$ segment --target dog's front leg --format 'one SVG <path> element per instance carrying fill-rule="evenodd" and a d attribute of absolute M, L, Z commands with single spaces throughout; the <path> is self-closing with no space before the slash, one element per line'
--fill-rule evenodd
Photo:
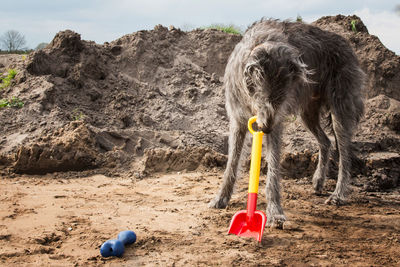
<path fill-rule="evenodd" d="M 279 228 L 283 228 L 283 224 L 286 220 L 283 210 L 281 206 L 280 185 L 281 174 L 280 173 L 280 160 L 281 140 L 282 128 L 281 124 L 276 124 L 270 133 L 266 135 L 267 155 L 268 168 L 266 186 L 266 191 L 267 207 L 266 211 L 267 215 L 267 226 Z"/>
<path fill-rule="evenodd" d="M 238 173 L 238 167 L 240 160 L 242 151 L 247 129 L 245 124 L 241 124 L 233 119 L 231 119 L 230 122 L 229 148 L 229 152 L 227 165 L 224 173 L 223 182 L 221 187 L 218 193 L 214 199 L 208 205 L 213 208 L 225 208 L 230 200 L 237 177 Z"/>

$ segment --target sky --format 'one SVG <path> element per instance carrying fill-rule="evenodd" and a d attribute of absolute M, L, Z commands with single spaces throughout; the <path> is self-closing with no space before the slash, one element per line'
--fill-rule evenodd
<path fill-rule="evenodd" d="M 58 31 L 70 29 L 81 34 L 82 39 L 95 41 L 100 44 L 114 40 L 124 35 L 141 30 L 149 30 L 159 23 L 165 26 L 171 25 L 185 30 L 217 23 L 228 24 L 233 24 L 245 29 L 253 22 L 263 17 L 282 19 L 295 19 L 299 15 L 307 22 L 312 22 L 323 16 L 340 14 L 347 15 L 357 14 L 367 27 L 370 33 L 378 36 L 385 46 L 400 55 L 400 14 L 395 12 L 396 5 L 400 5 L 400 0 L 368 0 L 364 1 L 356 0 L 282 0 L 278 1 L 266 0 L 141 0 L 67 0 L 20 0 L 16 2 L 7 0 L 0 0 L 0 35 L 9 30 L 17 30 L 25 36 L 28 48 L 34 48 L 41 42 L 49 43 Z"/>

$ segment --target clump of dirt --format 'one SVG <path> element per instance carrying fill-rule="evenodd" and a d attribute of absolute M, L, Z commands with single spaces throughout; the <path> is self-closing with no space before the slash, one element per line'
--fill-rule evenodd
<path fill-rule="evenodd" d="M 0 56 L 0 73 L 14 67 L 19 72 L 11 85 L 0 92 L 0 98 L 16 97 L 25 103 L 22 108 L 4 108 L 0 110 L 0 163 L 4 173 L 13 172 L 35 174 L 59 171 L 79 171 L 96 168 L 101 172 L 104 168 L 114 168 L 115 172 L 133 168 L 139 172 L 194 170 L 200 167 L 223 167 L 226 162 L 228 130 L 228 121 L 225 110 L 222 78 L 229 55 L 242 37 L 210 29 L 185 32 L 173 27 L 167 28 L 159 25 L 150 31 L 139 31 L 102 45 L 81 39 L 79 34 L 68 30 L 59 32 L 48 46 L 25 57 L 19 56 Z M 314 24 L 322 28 L 336 32 L 347 38 L 355 50 L 368 77 L 368 82 L 365 91 L 367 112 L 355 137 L 354 150 L 358 152 L 361 163 L 355 174 L 363 177 L 385 175 L 391 182 L 382 184 L 398 184 L 398 162 L 395 155 L 399 150 L 400 57 L 384 47 L 376 36 L 371 36 L 358 16 L 337 16 L 320 18 Z M 298 118 L 287 120 L 282 161 L 285 176 L 291 178 L 309 177 L 317 164 L 318 147 L 310 134 L 306 132 Z M 374 166 L 376 159 L 371 153 L 381 153 L 380 157 L 387 157 L 379 167 Z M 384 188 L 378 178 L 368 188 Z M 333 173 L 337 169 L 333 152 Z"/>
<path fill-rule="evenodd" d="M 39 174 L 43 174 L 48 172 L 63 171 L 79 171 L 96 167 L 97 154 L 94 135 L 89 130 L 84 123 L 76 122 L 72 122 L 65 127 L 60 128 L 55 132 L 42 136 L 39 141 L 32 146 L 20 146 L 15 161 L 14 169 L 16 173 Z"/>
<path fill-rule="evenodd" d="M 303 150 L 305 151 L 291 153 L 289 152 L 285 153 L 281 161 L 284 176 L 292 178 L 300 178 L 312 175 L 317 165 L 318 161 L 318 157 L 317 153 L 313 152 L 308 149 Z M 264 173 L 266 173 L 268 169 L 264 168 Z"/>
<path fill-rule="evenodd" d="M 81 60 L 84 62 L 80 62 L 80 54 L 84 48 L 80 35 L 69 30 L 57 33 L 53 40 L 44 50 L 40 50 L 31 55 L 27 64 L 26 69 L 30 74 L 37 75 L 52 75 L 58 77 L 66 78 L 69 74 L 75 72 L 71 69 L 71 65 L 77 68 L 83 65 L 87 66 L 90 62 L 90 60 Z M 82 72 L 89 71 L 89 68 L 85 68 Z M 94 71 L 97 69 L 95 66 Z M 100 59 L 98 63 L 101 63 Z"/>
<path fill-rule="evenodd" d="M 198 148 L 182 150 L 162 149 L 151 149 L 146 151 L 144 159 L 144 164 L 145 170 L 152 172 L 156 172 L 177 171 L 184 170 L 193 171 L 197 169 L 201 166 L 208 167 L 223 167 L 227 161 L 226 156 L 220 154 L 208 148 L 198 147 Z"/>

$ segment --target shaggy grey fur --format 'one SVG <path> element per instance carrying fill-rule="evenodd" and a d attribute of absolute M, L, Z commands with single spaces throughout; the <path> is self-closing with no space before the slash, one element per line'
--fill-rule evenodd
<path fill-rule="evenodd" d="M 327 200 L 327 204 L 344 204 L 349 192 L 351 153 L 349 149 L 353 131 L 363 114 L 364 107 L 361 92 L 365 76 L 353 51 L 345 39 L 335 33 L 324 31 L 316 27 L 302 23 L 262 20 L 253 24 L 245 33 L 241 42 L 237 44 L 229 59 L 225 72 L 224 81 L 226 100 L 226 107 L 230 120 L 229 157 L 221 189 L 215 198 L 210 203 L 210 207 L 221 208 L 226 207 L 231 197 L 238 174 L 238 168 L 247 131 L 247 122 L 250 116 L 258 115 L 257 125 L 265 133 L 267 153 L 268 168 L 266 188 L 267 203 L 267 226 L 281 226 L 286 219 L 280 201 L 280 150 L 283 119 L 290 114 L 300 114 L 305 126 L 315 137 L 319 144 L 319 159 L 317 168 L 312 178 L 313 186 L 317 194 L 321 194 L 327 174 L 331 143 L 320 125 L 320 117 L 322 113 L 330 112 L 334 133 L 337 139 L 339 155 L 339 169 L 336 189 Z"/>

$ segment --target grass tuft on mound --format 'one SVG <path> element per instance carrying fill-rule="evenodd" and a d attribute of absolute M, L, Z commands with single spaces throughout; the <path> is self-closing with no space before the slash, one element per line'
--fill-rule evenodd
<path fill-rule="evenodd" d="M 227 25 L 223 24 L 211 24 L 210 26 L 202 27 L 202 29 L 214 29 L 225 32 L 225 33 L 241 35 L 242 34 L 242 30 L 237 26 L 232 24 Z"/>

